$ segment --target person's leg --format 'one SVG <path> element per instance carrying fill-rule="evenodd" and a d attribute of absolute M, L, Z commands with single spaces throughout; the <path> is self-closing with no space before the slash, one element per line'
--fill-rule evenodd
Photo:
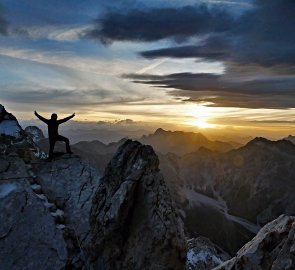
<path fill-rule="evenodd" d="M 47 158 L 51 161 L 53 158 L 53 154 L 55 143 L 56 141 L 53 139 L 49 139 L 49 147 L 50 145 L 49 154 L 49 158 Z"/>
<path fill-rule="evenodd" d="M 63 136 L 59 135 L 58 137 L 58 141 L 64 141 L 66 144 L 66 149 L 67 153 L 72 153 L 69 142 L 69 139 Z"/>

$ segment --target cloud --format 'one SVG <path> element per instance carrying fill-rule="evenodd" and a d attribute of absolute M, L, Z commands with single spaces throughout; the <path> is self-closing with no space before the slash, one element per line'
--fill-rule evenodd
<path fill-rule="evenodd" d="M 125 13 L 117 12 L 111 12 L 105 15 L 104 17 L 97 19 L 96 28 L 89 32 L 89 36 L 100 40 L 105 43 L 110 43 L 114 41 L 156 41 L 161 39 L 170 38 L 180 41 L 184 40 L 192 36 L 214 32 L 223 32 L 229 29 L 233 22 L 233 18 L 223 10 L 218 8 L 210 9 L 205 5 L 199 5 L 197 6 L 188 6 L 177 8 L 162 8 L 140 9 L 133 9 L 129 10 Z"/>
<path fill-rule="evenodd" d="M 168 57 L 185 58 L 190 57 L 203 58 L 209 60 L 220 60 L 237 62 L 243 65 L 253 63 L 264 66 L 271 66 L 279 64 L 293 65 L 295 61 L 295 50 L 293 49 L 295 41 L 295 6 L 293 0 L 272 0 L 268 1 L 256 0 L 253 4 L 253 8 L 245 10 L 240 16 L 235 16 L 222 5 L 214 8 L 207 5 L 194 5 L 175 8 L 169 7 L 158 8 L 133 9 L 107 13 L 97 20 L 95 29 L 89 32 L 89 36 L 100 40 L 105 43 L 110 43 L 114 41 L 157 41 L 163 39 L 173 39 L 179 42 L 185 41 L 192 37 L 208 35 L 207 43 L 203 44 L 189 44 L 182 46 L 163 48 L 150 51 L 144 51 L 140 53 L 145 58 Z"/>
<path fill-rule="evenodd" d="M 1 90 L 1 100 L 8 102 L 13 102 L 22 103 L 41 106 L 45 106 L 62 107 L 60 106 L 69 107 L 86 108 L 90 106 L 100 105 L 109 104 L 107 105 L 116 104 L 125 104 L 123 103 L 142 101 L 142 98 L 126 96 L 114 97 L 112 91 L 101 89 L 93 89 L 83 90 L 77 89 L 73 90 L 63 89 L 51 89 L 37 88 L 33 90 L 18 89 L 18 91 L 14 91 L 10 89 Z M 31 84 L 29 87 L 32 88 Z"/>
<path fill-rule="evenodd" d="M 8 24 L 7 20 L 4 17 L 3 13 L 3 9 L 1 8 L 1 4 L 0 7 L 0 34 L 5 35 L 7 34 Z"/>
<path fill-rule="evenodd" d="M 89 25 L 46 25 L 44 26 L 29 26 L 15 27 L 10 29 L 9 35 L 14 36 L 24 36 L 34 40 L 41 39 L 45 39 L 57 41 L 62 42 L 73 42 L 83 38 L 86 36 L 86 32 L 93 27 Z"/>
<path fill-rule="evenodd" d="M 144 57 L 150 59 L 161 57 L 186 58 L 204 58 L 207 60 L 223 60 L 228 57 L 228 51 L 214 50 L 204 46 L 197 46 L 189 45 L 187 46 L 180 46 L 176 47 L 159 49 L 141 52 L 140 54 Z"/>
<path fill-rule="evenodd" d="M 225 12 L 220 18 L 217 14 L 212 18 L 219 18 L 219 20 L 209 20 L 210 27 L 204 28 L 204 34 L 209 34 L 206 44 L 164 48 L 150 51 L 146 51 L 139 53 L 144 57 L 148 58 L 165 57 L 199 57 L 210 60 L 211 59 L 237 62 L 243 65 L 251 63 L 255 63 L 262 66 L 285 65 L 295 65 L 295 52 L 293 48 L 295 41 L 295 8 L 294 1 L 290 0 L 276 0 L 266 1 L 256 0 L 254 8 L 250 9 L 234 20 Z M 190 32 L 184 32 L 187 37 L 200 34 L 199 30 Z M 214 23 L 223 25 L 225 31 L 216 31 Z"/>
<path fill-rule="evenodd" d="M 208 24 L 201 30 L 188 26 L 189 31 L 183 31 L 182 39 L 201 35 L 206 38 L 193 43 L 189 42 L 182 45 L 149 50 L 139 52 L 141 56 L 148 59 L 166 58 L 194 58 L 198 61 L 222 61 L 225 66 L 224 74 L 179 73 L 167 74 L 163 76 L 131 74 L 123 76 L 135 82 L 168 89 L 171 95 L 178 97 L 187 97 L 182 100 L 188 102 L 205 102 L 213 106 L 252 108 L 294 108 L 295 106 L 292 101 L 295 97 L 295 52 L 294 48 L 295 40 L 295 5 L 293 0 L 272 0 L 268 1 L 256 0 L 252 8 L 247 10 L 240 15 L 234 18 L 228 13 L 213 9 L 202 10 L 210 13 Z M 157 35 L 163 38 L 177 38 L 178 21 L 185 21 L 185 13 L 180 12 L 175 16 L 175 25 L 168 20 L 169 29 L 173 28 L 173 33 L 168 35 L 165 31 L 159 30 L 163 35 Z M 215 24 L 223 25 L 221 29 L 216 28 Z M 200 9 L 197 5 L 190 9 Z M 202 15 L 197 18 L 202 22 Z M 130 33 L 131 39 L 134 34 Z"/>
<path fill-rule="evenodd" d="M 226 75 L 220 75 L 208 73 L 176 73 L 167 75 L 150 75 L 134 74 L 124 75 L 125 78 L 129 78 L 134 82 L 170 89 L 170 94 L 176 96 L 183 96 L 183 101 L 190 102 L 199 102 L 208 104 L 208 106 L 234 107 L 249 108 L 294 108 L 295 90 L 294 92 L 295 76 L 283 77 L 275 77 L 271 76 L 262 78 L 254 78 L 245 80 L 230 78 Z"/>

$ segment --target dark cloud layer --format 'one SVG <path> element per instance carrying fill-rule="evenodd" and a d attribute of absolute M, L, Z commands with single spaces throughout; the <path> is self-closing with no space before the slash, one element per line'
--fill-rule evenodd
<path fill-rule="evenodd" d="M 249 80 L 231 79 L 224 75 L 219 75 L 203 73 L 199 74 L 189 73 L 178 73 L 163 76 L 149 75 L 144 75 L 132 74 L 123 76 L 132 80 L 133 82 L 146 84 L 169 89 L 175 89 L 170 91 L 171 94 L 177 96 L 188 96 L 183 101 L 196 102 L 203 102 L 210 103 L 210 106 L 239 107 L 250 108 L 291 108 L 295 107 L 295 93 L 294 89 L 295 81 L 295 77 L 284 78 L 276 77 L 269 77 Z"/>
<path fill-rule="evenodd" d="M 207 44 L 205 45 L 207 46 L 196 46 L 192 45 L 184 46 L 180 46 L 169 48 L 158 49 L 154 50 L 146 51 L 139 53 L 144 57 L 150 59 L 161 57 L 185 58 L 190 58 L 194 57 L 199 58 L 204 58 L 207 60 L 224 60 L 229 58 L 230 56 L 230 52 L 229 54 L 228 49 L 226 46 L 223 50 L 222 47 L 222 43 L 217 49 L 218 43 L 214 43 L 216 44 L 209 42 L 213 45 Z"/>
<path fill-rule="evenodd" d="M 198 57 L 211 60 L 229 60 L 243 64 L 254 63 L 264 66 L 270 66 L 280 64 L 291 65 L 295 65 L 295 52 L 294 48 L 295 38 L 295 2 L 292 0 L 279 0 L 261 1 L 257 0 L 255 8 L 246 12 L 240 17 L 235 20 L 233 24 L 225 24 L 228 30 L 216 36 L 208 31 L 207 34 L 211 34 L 206 43 L 201 45 L 181 46 L 141 52 L 141 55 L 147 58 L 166 57 Z M 230 17 L 225 13 L 225 18 L 228 22 Z"/>
<path fill-rule="evenodd" d="M 0 34 L 2 34 L 6 35 L 7 33 L 7 31 L 8 23 L 4 17 L 2 8 L 1 7 L 0 5 Z"/>
<path fill-rule="evenodd" d="M 97 20 L 97 28 L 90 32 L 90 36 L 97 38 L 106 43 L 119 40 L 138 41 L 154 41 L 166 38 L 172 38 L 179 41 L 183 41 L 190 37 L 206 34 L 210 36 L 206 44 L 185 46 L 148 51 L 142 52 L 141 55 L 148 58 L 163 57 L 201 57 L 207 59 L 228 59 L 229 57 L 234 61 L 245 63 L 253 62 L 267 66 L 277 64 L 294 64 L 295 60 L 295 50 L 293 49 L 295 41 L 295 4 L 294 0 L 271 0 L 267 1 L 259 0 L 255 0 L 253 8 L 245 12 L 240 17 L 234 17 L 229 11 L 218 8 L 213 9 L 203 5 L 188 6 L 180 8 L 157 8 L 141 10 L 133 9 L 123 13 L 117 12 L 112 12 Z"/>
<path fill-rule="evenodd" d="M 215 10 L 208 11 L 211 15 L 207 26 L 207 18 L 199 16 L 200 25 L 206 25 L 203 32 L 192 27 L 187 27 L 191 31 L 183 32 L 185 37 L 202 34 L 207 34 L 207 39 L 201 43 L 164 48 L 140 52 L 141 56 L 150 59 L 162 57 L 181 58 L 201 58 L 207 61 L 222 61 L 226 67 L 224 75 L 182 73 L 163 76 L 143 75 L 128 75 L 127 77 L 137 83 L 142 83 L 164 88 L 171 89 L 170 93 L 176 96 L 187 96 L 186 101 L 203 102 L 210 102 L 212 106 L 256 108 L 295 108 L 295 52 L 294 48 L 295 40 L 295 0 L 255 0 L 253 8 L 246 11 L 240 16 L 233 19 L 229 13 L 219 11 L 213 15 Z M 167 24 L 174 30 L 175 35 L 163 33 L 159 37 L 176 37 L 178 21 L 185 21 L 185 14 L 181 11 L 172 15 L 177 19 L 174 25 Z M 213 27 L 215 23 L 221 25 L 221 29 Z M 199 9 L 196 5 L 190 9 Z"/>
<path fill-rule="evenodd" d="M 127 13 L 123 13 L 113 12 L 108 14 L 104 17 L 97 20 L 97 28 L 88 34 L 92 37 L 97 38 L 106 43 L 119 40 L 124 41 L 128 40 L 135 41 L 154 41 L 166 38 L 174 38 L 175 40 L 182 41 L 197 34 L 205 34 L 209 32 L 223 32 L 229 29 L 233 22 L 233 18 L 227 13 L 220 9 L 210 9 L 204 5 L 199 6 L 188 6 L 180 8 L 156 8 L 144 10 L 134 9 L 127 11 Z"/>

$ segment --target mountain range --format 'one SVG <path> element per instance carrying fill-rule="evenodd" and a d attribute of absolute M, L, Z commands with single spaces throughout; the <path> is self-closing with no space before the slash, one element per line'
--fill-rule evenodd
<path fill-rule="evenodd" d="M 295 145 L 288 140 L 271 141 L 264 138 L 257 138 L 238 148 L 219 142 L 212 142 L 200 134 L 190 134 L 160 130 L 141 139 L 152 142 L 153 146 L 126 139 L 106 145 L 98 141 L 73 144 L 74 155 L 62 153 L 64 145 L 57 145 L 54 162 L 46 162 L 47 141 L 37 127 L 22 128 L 15 117 L 0 106 L 0 216 L 2 221 L 0 227 L 0 241 L 1 269 L 147 269 L 227 270 L 234 269 L 295 269 L 294 255 L 295 209 L 294 197 L 295 185 L 293 169 L 295 164 Z M 166 137 L 172 151 L 167 151 L 169 147 L 162 147 Z M 186 150 L 181 153 L 180 149 L 182 139 Z M 162 144 L 157 144 L 155 138 L 159 138 Z M 195 147 L 189 151 L 188 145 Z"/>

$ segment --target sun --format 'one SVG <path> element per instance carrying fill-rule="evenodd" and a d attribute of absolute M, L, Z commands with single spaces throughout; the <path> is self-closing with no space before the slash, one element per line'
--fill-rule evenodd
<path fill-rule="evenodd" d="M 206 118 L 200 118 L 202 117 L 198 118 L 192 121 L 194 122 L 192 123 L 193 125 L 203 129 L 212 128 L 216 127 L 214 126 L 216 125 L 208 123 Z"/>
<path fill-rule="evenodd" d="M 188 122 L 189 125 L 195 126 L 199 128 L 204 129 L 212 128 L 216 127 L 216 125 L 211 123 L 210 122 L 213 116 L 211 111 L 212 109 L 204 105 L 198 104 L 200 105 L 195 105 L 190 107 L 189 109 L 189 113 L 190 119 Z"/>

